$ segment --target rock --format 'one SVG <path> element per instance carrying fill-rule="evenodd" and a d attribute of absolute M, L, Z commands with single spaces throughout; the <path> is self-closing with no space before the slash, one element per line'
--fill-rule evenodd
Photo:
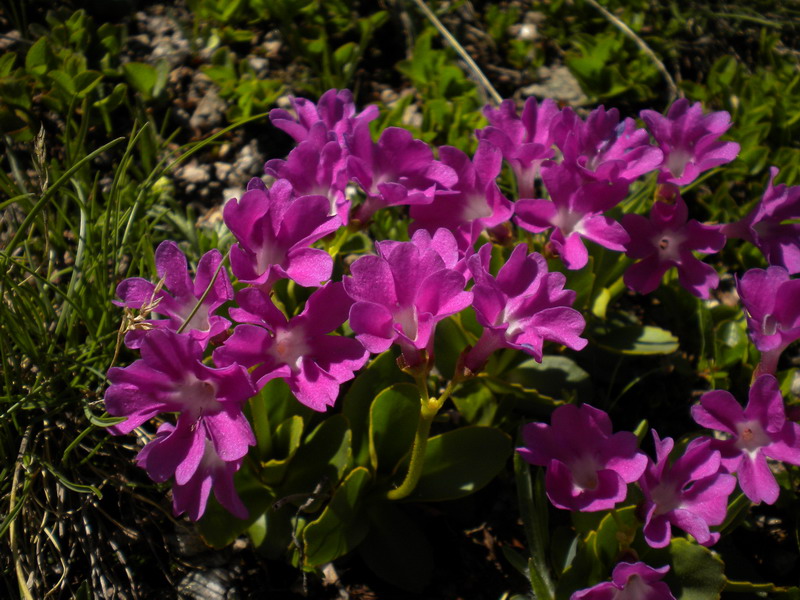
<path fill-rule="evenodd" d="M 191 184 L 196 184 L 208 182 L 210 179 L 210 168 L 207 166 L 200 166 L 194 161 L 181 168 L 176 174 L 176 177 L 186 183 Z"/>
<path fill-rule="evenodd" d="M 228 104 L 220 98 L 215 88 L 210 88 L 200 100 L 189 121 L 190 127 L 199 130 L 208 130 L 221 124 Z"/>
<path fill-rule="evenodd" d="M 249 65 L 254 71 L 258 77 L 264 77 L 268 74 L 269 68 L 269 59 L 257 56 L 250 55 L 246 58 Z"/>
<path fill-rule="evenodd" d="M 584 94 L 578 82 L 566 66 L 555 66 L 553 67 L 541 67 L 538 72 L 540 82 L 523 88 L 521 92 L 524 97 L 531 96 L 542 98 L 550 98 L 562 101 L 572 105 L 582 105 L 589 101 Z"/>
<path fill-rule="evenodd" d="M 179 583 L 177 587 L 178 598 L 185 600 L 238 600 L 239 594 L 233 584 L 237 575 L 226 569 L 220 567 L 212 569 L 194 571 L 187 574 Z"/>

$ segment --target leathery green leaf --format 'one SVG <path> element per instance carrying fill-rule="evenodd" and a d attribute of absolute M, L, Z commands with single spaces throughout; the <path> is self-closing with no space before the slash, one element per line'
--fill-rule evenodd
<path fill-rule="evenodd" d="M 511 452 L 512 446 L 510 437 L 498 429 L 487 427 L 470 426 L 454 430 L 431 438 L 427 446 L 423 471 L 415 491 L 409 496 L 408 500 L 427 501 L 438 501 L 454 499 L 466 496 L 480 489 L 492 480 L 503 467 Z"/>
<path fill-rule="evenodd" d="M 317 566 L 331 561 L 353 550 L 365 537 L 369 527 L 367 517 L 360 509 L 370 478 L 369 471 L 363 467 L 358 467 L 351 471 L 336 491 L 320 517 L 306 526 L 303 533 L 305 565 L 310 566 Z"/>
<path fill-rule="evenodd" d="M 372 469 L 392 473 L 396 466 L 409 451 L 413 442 L 420 410 L 419 393 L 415 385 L 405 383 L 400 383 L 383 390 L 375 399 L 370 409 L 369 447 Z"/>

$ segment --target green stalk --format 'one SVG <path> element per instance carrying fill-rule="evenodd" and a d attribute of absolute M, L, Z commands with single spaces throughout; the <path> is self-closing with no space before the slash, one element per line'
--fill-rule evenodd
<path fill-rule="evenodd" d="M 412 448 L 411 457 L 409 468 L 403 483 L 399 487 L 388 492 L 387 497 L 390 500 L 399 500 L 404 498 L 411 494 L 415 489 L 423 470 L 425 454 L 431 425 L 440 407 L 423 404 L 420 411 L 420 417 L 418 423 Z M 432 402 L 435 406 L 436 401 Z"/>
<path fill-rule="evenodd" d="M 386 497 L 390 500 L 400 500 L 411 494 L 415 489 L 423 470 L 426 450 L 432 423 L 439 411 L 457 385 L 462 379 L 457 372 L 456 376 L 450 381 L 442 394 L 439 398 L 429 398 L 427 390 L 427 369 L 421 374 L 416 376 L 418 387 L 420 391 L 421 406 L 419 419 L 412 447 L 409 467 L 404 480 L 399 487 L 388 492 Z"/>

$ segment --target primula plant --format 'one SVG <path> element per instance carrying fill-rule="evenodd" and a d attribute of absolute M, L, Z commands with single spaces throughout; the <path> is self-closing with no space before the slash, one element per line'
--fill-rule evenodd
<path fill-rule="evenodd" d="M 781 368 L 787 348 L 800 337 L 800 281 L 791 278 L 798 272 L 800 188 L 775 183 L 776 168 L 760 203 L 735 223 L 706 223 L 691 187 L 703 173 L 736 159 L 739 145 L 721 138 L 730 127 L 730 115 L 679 99 L 663 114 L 642 110 L 641 122 L 601 106 L 583 115 L 548 100 L 527 99 L 520 113 L 511 99 L 483 111 L 490 124 L 479 130 L 473 156 L 453 146 L 433 147 L 399 127 L 370 131 L 380 111 L 375 105 L 359 111 L 347 90 L 328 90 L 317 103 L 296 97 L 289 110 L 273 109 L 270 119 L 297 143 L 286 158 L 272 158 L 241 196 L 227 200 L 222 213 L 233 240 L 203 255 L 193 270 L 176 242 L 166 241 L 156 248 L 153 280 L 134 277 L 118 283 L 116 303 L 134 315 L 123 341 L 140 359 L 108 371 L 107 413 L 122 419 L 109 433 L 125 436 L 136 430 L 147 440 L 135 460 L 156 482 L 170 482 L 174 513 L 188 515 L 211 545 L 224 547 L 245 531 L 265 556 L 282 556 L 309 573 L 355 550 L 380 577 L 413 593 L 424 590 L 435 562 L 424 531 L 413 519 L 415 503 L 445 502 L 472 495 L 497 478 L 517 484 L 530 559 L 508 547 L 503 553 L 528 576 L 536 598 L 716 598 L 725 587 L 745 592 L 800 594 L 799 589 L 741 582 L 714 550 L 743 521 L 751 505 L 774 504 L 797 493 L 792 465 L 800 465 L 800 429 L 787 399 L 791 378 Z M 740 300 L 723 307 L 728 329 L 753 340 L 736 364 L 736 389 L 750 389 L 747 405 L 703 379 L 696 404 L 689 396 L 670 398 L 671 417 L 662 421 L 644 405 L 624 415 L 614 405 L 647 374 L 635 376 L 615 399 L 599 393 L 589 404 L 571 378 L 585 364 L 621 357 L 674 359 L 678 340 L 659 324 L 637 324 L 620 306 L 643 306 L 652 295 L 712 312 L 722 277 L 713 258 L 732 237 L 761 249 L 767 264 L 734 275 Z M 548 513 L 560 522 L 549 545 Z M 552 392 L 553 372 L 563 374 L 563 388 Z"/>

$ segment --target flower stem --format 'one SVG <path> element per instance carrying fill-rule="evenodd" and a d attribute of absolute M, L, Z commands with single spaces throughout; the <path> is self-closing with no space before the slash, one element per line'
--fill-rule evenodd
<path fill-rule="evenodd" d="M 387 497 L 390 500 L 399 500 L 405 498 L 415 489 L 423 469 L 426 448 L 431 425 L 438 411 L 438 406 L 432 406 L 430 402 L 427 405 L 423 403 L 421 406 L 420 415 L 411 452 L 411 458 L 408 471 L 403 482 L 399 487 L 388 492 Z M 433 404 L 437 402 L 434 399 Z"/>
<path fill-rule="evenodd" d="M 452 393 L 456 386 L 462 379 L 458 374 L 450 381 L 442 394 L 437 398 L 429 398 L 427 384 L 427 370 L 415 376 L 420 393 L 421 404 L 419 418 L 412 447 L 409 467 L 404 480 L 400 486 L 388 492 L 386 497 L 390 500 L 400 500 L 411 494 L 415 489 L 423 470 L 426 450 L 431 426 L 434 419 L 440 409 Z"/>

